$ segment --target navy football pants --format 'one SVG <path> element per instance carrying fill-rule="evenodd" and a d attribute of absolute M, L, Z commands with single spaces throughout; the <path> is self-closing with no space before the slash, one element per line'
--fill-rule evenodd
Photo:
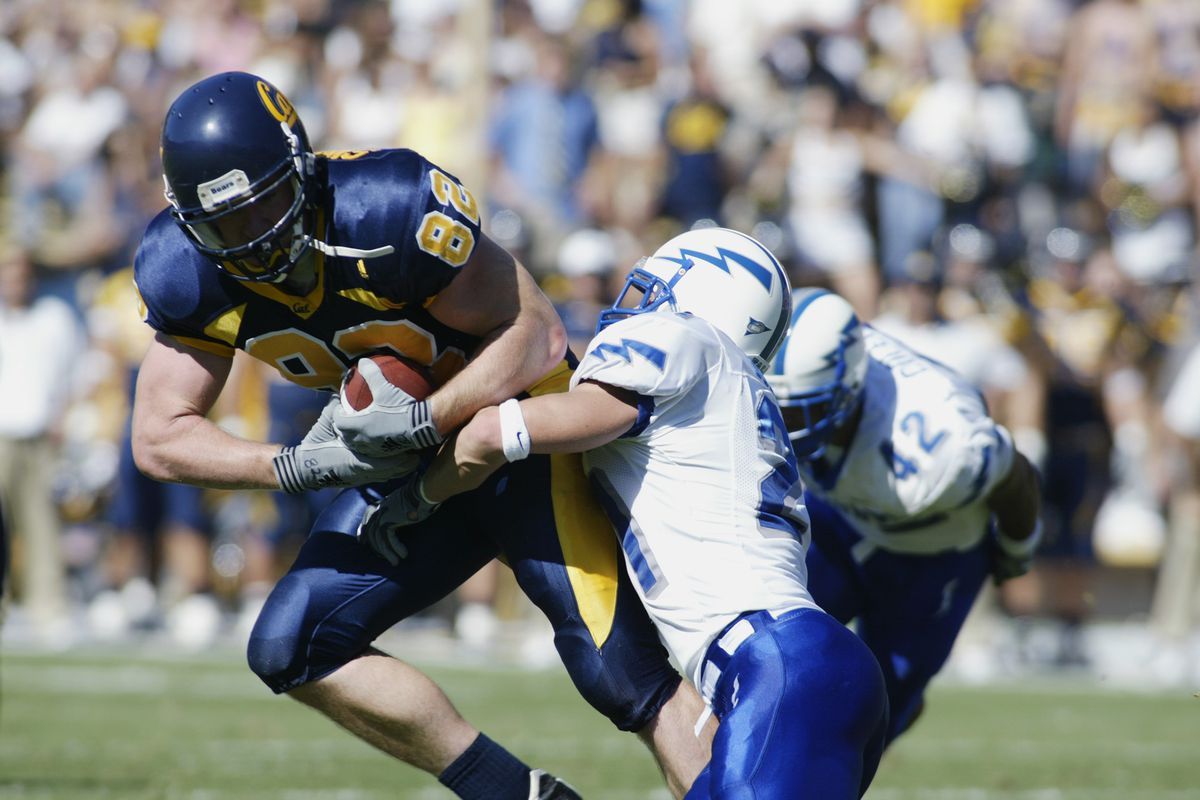
<path fill-rule="evenodd" d="M 553 624 L 558 652 L 581 695 L 622 730 L 638 730 L 650 721 L 675 690 L 680 681 L 624 571 L 616 537 L 593 498 L 577 455 L 536 456 L 504 467 L 478 489 L 449 500 L 427 521 L 409 528 L 403 538 L 409 554 L 395 567 L 355 539 L 355 534 L 368 502 L 390 486 L 343 490 L 320 515 L 292 567 L 272 591 L 249 638 L 248 659 L 252 670 L 278 694 L 324 676 L 364 653 L 375 638 L 396 623 L 443 598 L 495 556 L 505 559 L 521 587 Z"/>

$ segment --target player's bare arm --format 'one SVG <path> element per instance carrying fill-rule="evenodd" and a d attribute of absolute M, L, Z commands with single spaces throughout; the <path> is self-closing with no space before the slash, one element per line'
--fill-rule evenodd
<path fill-rule="evenodd" d="M 1023 540 L 1033 535 L 1039 517 L 1040 505 L 1040 493 L 1036 471 L 1025 456 L 1018 451 L 1014 451 L 1013 464 L 1007 476 L 997 485 L 988 498 L 988 506 L 994 515 L 998 526 L 1007 535 L 1016 540 Z"/>
<path fill-rule="evenodd" d="M 460 432 L 444 445 L 426 471 L 370 509 L 359 527 L 359 538 L 395 565 L 406 553 L 401 534 L 405 526 L 420 522 L 435 512 L 439 505 L 457 494 L 477 488 L 504 463 L 525 458 L 531 454 L 583 452 L 615 440 L 634 425 L 638 417 L 636 397 L 632 393 L 600 383 L 584 381 L 567 393 L 553 393 L 482 409 Z"/>
<path fill-rule="evenodd" d="M 630 392 L 587 380 L 568 392 L 548 394 L 521 400 L 518 405 L 525 428 L 521 434 L 528 437 L 529 453 L 584 452 L 612 441 L 631 428 L 638 416 L 636 401 Z M 424 475 L 422 487 L 428 501 L 439 503 L 461 492 L 477 487 L 505 462 L 505 429 L 498 406 L 482 409 L 439 454 Z"/>
<path fill-rule="evenodd" d="M 1034 554 L 1041 540 L 1042 530 L 1040 519 L 1040 494 L 1037 472 L 1026 458 L 1018 451 L 1014 451 L 1013 465 L 1007 476 L 993 490 L 987 500 L 989 510 L 993 513 L 996 524 L 998 551 L 992 571 L 996 583 L 1025 574 L 1030 568 Z"/>
<path fill-rule="evenodd" d="M 139 372 L 133 412 L 133 453 L 139 469 L 150 477 L 161 481 L 184 482 L 215 488 L 236 489 L 277 489 L 278 485 L 271 462 L 280 446 L 243 440 L 224 431 L 206 417 L 224 386 L 232 364 L 232 359 L 186 346 L 162 334 L 158 334 L 146 355 Z"/>
<path fill-rule="evenodd" d="M 428 310 L 439 321 L 462 332 L 483 337 L 483 341 L 466 367 L 432 395 L 430 400 L 433 419 L 439 431 L 450 432 L 465 422 L 479 409 L 496 404 L 526 389 L 552 369 L 565 355 L 567 343 L 566 332 L 557 314 L 530 274 L 507 251 L 482 235 L 472 255 L 460 273 L 435 299 Z"/>

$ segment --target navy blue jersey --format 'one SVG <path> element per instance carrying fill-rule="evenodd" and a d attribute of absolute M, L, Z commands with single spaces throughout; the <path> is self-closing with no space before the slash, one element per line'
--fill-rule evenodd
<path fill-rule="evenodd" d="M 439 385 L 460 369 L 478 340 L 440 324 L 424 309 L 466 262 L 480 238 L 478 206 L 470 193 L 452 176 L 409 149 L 346 152 L 319 156 L 320 185 L 316 237 L 331 245 L 367 250 L 390 247 L 392 252 L 367 258 L 331 257 L 316 251 L 317 283 L 305 297 L 291 296 L 272 284 L 237 281 L 196 249 L 165 209 L 150 224 L 136 255 L 134 279 L 141 298 L 143 319 L 155 329 L 189 346 L 229 357 L 238 348 L 276 368 L 284 378 L 311 389 L 336 389 L 345 370 L 361 355 L 390 350 L 430 366 Z"/>

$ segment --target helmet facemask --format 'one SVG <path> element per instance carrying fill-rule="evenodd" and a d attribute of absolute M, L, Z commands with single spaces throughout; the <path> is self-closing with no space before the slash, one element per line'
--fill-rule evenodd
<path fill-rule="evenodd" d="M 848 422 L 857 410 L 862 390 L 842 383 L 842 377 L 841 373 L 835 381 L 802 394 L 779 398 L 784 420 L 793 449 L 799 460 L 815 460 L 823 455 L 833 434 Z M 839 372 L 845 372 L 844 361 L 840 366 Z"/>
<path fill-rule="evenodd" d="M 631 271 L 620 293 L 612 306 L 600 312 L 595 333 L 622 319 L 642 313 L 657 311 L 665 304 L 671 310 L 677 310 L 674 296 L 669 285 L 659 277 L 641 267 L 649 260 L 644 256 Z M 635 304 L 631 304 L 635 297 L 631 295 L 631 289 L 641 293 Z"/>

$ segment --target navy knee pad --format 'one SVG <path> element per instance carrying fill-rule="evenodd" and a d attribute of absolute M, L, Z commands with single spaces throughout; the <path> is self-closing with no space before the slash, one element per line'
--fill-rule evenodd
<path fill-rule="evenodd" d="M 304 581 L 298 575 L 287 575 L 275 587 L 256 622 L 249 639 L 247 650 L 247 659 L 251 670 L 275 693 L 283 693 L 307 681 L 309 671 L 304 649 L 297 646 L 304 636 L 303 624 L 309 593 Z"/>
<path fill-rule="evenodd" d="M 651 722 L 675 692 L 682 678 L 671 665 L 666 652 L 640 606 L 624 607 L 628 602 L 637 602 L 630 589 L 629 595 L 621 596 L 618 602 L 617 623 L 603 646 L 597 647 L 591 634 L 578 618 L 556 625 L 555 645 L 574 685 L 584 699 L 622 731 L 639 731 Z"/>

